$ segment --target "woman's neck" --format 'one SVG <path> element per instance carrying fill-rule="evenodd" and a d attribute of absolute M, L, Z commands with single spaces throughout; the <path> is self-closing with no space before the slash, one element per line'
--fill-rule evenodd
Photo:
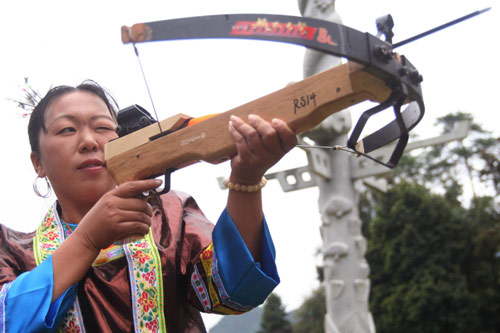
<path fill-rule="evenodd" d="M 60 210 L 60 217 L 64 220 L 69 223 L 76 224 L 80 223 L 80 222 L 90 209 L 92 208 L 93 204 L 88 204 L 76 203 L 70 200 L 58 199 Z"/>

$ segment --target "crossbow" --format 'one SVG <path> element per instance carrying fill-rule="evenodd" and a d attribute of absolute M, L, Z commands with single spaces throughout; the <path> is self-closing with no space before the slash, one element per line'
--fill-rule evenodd
<path fill-rule="evenodd" d="M 369 153 L 391 142 L 397 141 L 389 161 L 377 161 L 391 168 L 395 167 L 403 152 L 408 140 L 408 132 L 418 124 L 425 112 L 421 88 L 422 76 L 407 58 L 394 52 L 389 32 L 384 30 L 384 24 L 380 24 L 380 33 L 385 35 L 385 40 L 333 22 L 304 17 L 260 14 L 232 14 L 194 17 L 136 24 L 130 27 L 124 25 L 121 30 L 123 43 L 134 43 L 187 39 L 212 38 L 231 38 L 276 41 L 295 44 L 336 56 L 347 58 L 348 62 L 305 79 L 243 105 L 199 122 L 181 113 L 156 124 L 147 111 L 137 105 L 118 112 L 120 138 L 105 144 L 105 154 L 106 166 L 118 184 L 128 181 L 156 177 L 164 174 L 169 179 L 172 171 L 200 161 L 216 164 L 229 159 L 237 152 L 227 127 L 230 116 L 235 115 L 244 119 L 250 114 L 256 114 L 267 120 L 278 118 L 283 119 L 297 135 L 319 125 L 327 116 L 367 100 L 379 103 L 361 115 L 346 145 L 353 151 L 370 158 Z M 370 116 L 392 107 L 395 119 L 371 134 L 359 139 Z M 408 106 L 401 112 L 402 105 Z"/>

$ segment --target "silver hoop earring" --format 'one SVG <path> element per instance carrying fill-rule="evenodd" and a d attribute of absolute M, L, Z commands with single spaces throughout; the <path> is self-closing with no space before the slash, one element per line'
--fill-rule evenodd
<path fill-rule="evenodd" d="M 34 181 L 33 184 L 33 189 L 36 195 L 43 198 L 47 198 L 51 195 L 52 189 L 47 177 L 44 177 L 46 184 L 46 193 L 44 194 L 42 194 L 39 192 L 37 184 L 38 184 L 38 180 L 42 178 L 38 176 L 37 176 Z"/>

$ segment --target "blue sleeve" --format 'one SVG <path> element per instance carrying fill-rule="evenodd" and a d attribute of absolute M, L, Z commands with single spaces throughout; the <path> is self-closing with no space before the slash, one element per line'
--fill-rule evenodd
<path fill-rule="evenodd" d="M 275 248 L 264 217 L 263 226 L 261 257 L 261 262 L 255 262 L 252 256 L 241 237 L 226 209 L 221 215 L 217 223 L 213 232 L 213 240 L 214 252 L 217 259 L 219 273 L 225 288 L 231 299 L 243 305 L 256 306 L 262 304 L 267 297 L 278 284 L 280 281 L 275 262 Z"/>
<path fill-rule="evenodd" d="M 75 300 L 77 293 L 77 284 L 70 287 L 57 299 L 51 303 L 53 288 L 53 276 L 52 255 L 30 272 L 26 272 L 17 277 L 9 286 L 4 302 L 4 323 L 5 332 L 55 332 L 59 326 L 66 312 Z"/>

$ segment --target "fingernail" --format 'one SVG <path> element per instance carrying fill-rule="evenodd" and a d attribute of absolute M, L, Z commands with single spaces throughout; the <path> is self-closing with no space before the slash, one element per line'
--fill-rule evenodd
<path fill-rule="evenodd" d="M 273 124 L 271 125 L 277 126 L 279 124 L 279 120 L 275 118 L 273 119 L 272 119 L 271 123 Z"/>
<path fill-rule="evenodd" d="M 255 125 L 257 121 L 257 116 L 253 114 L 249 114 L 248 116 L 248 120 L 251 125 Z"/>
<path fill-rule="evenodd" d="M 155 185 L 158 186 L 162 184 L 163 182 L 163 181 L 159 179 L 155 179 Z"/>

